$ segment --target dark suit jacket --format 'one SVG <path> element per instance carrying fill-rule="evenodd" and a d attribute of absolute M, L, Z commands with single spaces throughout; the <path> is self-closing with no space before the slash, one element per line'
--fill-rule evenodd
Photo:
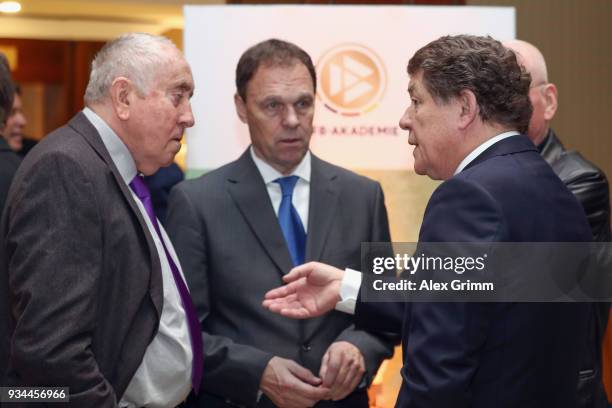
<path fill-rule="evenodd" d="M 385 320 L 390 328 L 403 326 L 404 356 L 403 381 L 397 405 L 404 408 L 464 408 L 519 408 L 577 407 L 576 388 L 580 359 L 579 344 L 585 333 L 589 306 L 584 304 L 556 303 L 415 303 L 403 305 L 358 302 L 356 313 L 357 323 L 366 327 Z M 433 194 L 428 204 L 419 236 L 419 242 L 564 242 L 591 241 L 589 226 L 580 205 L 542 158 L 531 142 L 525 136 L 514 136 L 498 142 L 480 155 L 462 172 L 441 184 Z"/>
<path fill-rule="evenodd" d="M 0 134 L 0 214 L 1 214 L 5 204 L 10 186 L 13 178 L 21 161 L 19 157 L 11 150 L 4 138 Z"/>
<path fill-rule="evenodd" d="M 70 403 L 80 407 L 114 407 L 128 385 L 157 329 L 163 302 L 161 270 L 154 244 L 137 207 L 95 129 L 80 112 L 69 123 L 50 134 L 28 154 L 17 173 L 0 227 L 0 348 L 9 352 L 1 356 L 2 385 L 25 386 L 66 386 L 70 388 Z"/>
<path fill-rule="evenodd" d="M 368 378 L 372 378 L 382 360 L 392 355 L 393 341 L 354 329 L 349 315 L 335 311 L 323 317 L 307 321 L 295 321 L 270 313 L 260 305 L 267 291 L 282 284 L 282 276 L 292 268 L 292 262 L 263 180 L 247 150 L 239 159 L 197 179 L 185 181 L 174 188 L 170 196 L 167 229 L 176 249 L 201 320 L 204 345 L 204 374 L 202 384 L 204 394 L 200 399 L 200 406 L 224 406 L 223 400 L 246 406 L 255 405 L 262 373 L 270 359 L 275 355 L 294 360 L 317 374 L 323 354 L 332 342 L 344 340 L 356 345 L 364 355 Z M 360 242 L 390 240 L 383 194 L 379 184 L 312 156 L 306 261 L 317 260 L 341 267 L 360 268 Z M 272 406 L 265 395 L 258 406 Z"/>
<path fill-rule="evenodd" d="M 553 129 L 549 129 L 547 136 L 538 148 L 543 158 L 550 164 L 554 171 L 568 188 L 576 197 L 582 206 L 589 222 L 593 236 L 593 240 L 597 242 L 610 242 L 611 235 L 610 224 L 610 213 L 609 190 L 607 178 L 603 172 L 577 152 L 566 150 L 561 142 L 557 137 Z M 608 321 L 609 309 L 609 303 L 595 303 L 593 307 L 593 315 L 589 325 L 592 330 L 586 339 L 584 360 L 581 366 L 581 372 L 579 380 L 579 407 L 584 408 L 607 407 L 607 400 L 601 378 L 602 352 L 602 341 Z M 599 256 L 605 256 L 607 252 L 603 247 Z"/>

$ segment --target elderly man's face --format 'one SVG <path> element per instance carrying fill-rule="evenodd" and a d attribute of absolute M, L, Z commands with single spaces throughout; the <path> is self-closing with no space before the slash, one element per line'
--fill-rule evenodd
<path fill-rule="evenodd" d="M 252 144 L 256 154 L 270 165 L 283 174 L 289 174 L 300 162 L 308 150 L 313 129 L 314 103 L 314 86 L 308 70 L 302 63 L 297 62 L 291 66 L 271 66 L 261 65 L 248 83 L 246 91 L 246 102 L 236 95 L 235 99 L 237 112 L 241 120 L 248 125 Z"/>
<path fill-rule="evenodd" d="M 27 122 L 22 110 L 22 104 L 21 97 L 16 93 L 14 97 L 13 106 L 10 114 L 7 119 L 3 134 L 9 146 L 13 151 L 17 152 L 21 150 L 23 146 L 23 137 L 24 129 L 27 123 Z"/>
<path fill-rule="evenodd" d="M 417 174 L 426 175 L 433 179 L 446 179 L 451 177 L 461 161 L 458 146 L 460 139 L 455 124 L 460 108 L 456 102 L 452 101 L 438 104 L 427 90 L 423 82 L 422 73 L 411 76 L 408 89 L 410 94 L 411 103 L 400 120 L 400 128 L 409 131 L 409 143 L 414 146 L 414 169 Z"/>
<path fill-rule="evenodd" d="M 156 77 L 146 96 L 136 96 L 130 108 L 129 141 L 129 147 L 138 169 L 146 175 L 152 174 L 162 167 L 169 166 L 182 146 L 180 142 L 185 128 L 195 125 L 190 103 L 190 99 L 193 94 L 194 84 L 190 68 L 182 55 L 175 51 L 168 51 L 177 53 L 173 63 L 159 68 Z"/>

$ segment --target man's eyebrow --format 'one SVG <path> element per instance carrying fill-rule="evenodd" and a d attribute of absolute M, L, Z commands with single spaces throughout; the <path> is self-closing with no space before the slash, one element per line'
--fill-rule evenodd
<path fill-rule="evenodd" d="M 193 85 L 187 82 L 182 82 L 177 84 L 172 88 L 187 92 L 189 92 L 193 91 Z"/>
<path fill-rule="evenodd" d="M 408 93 L 412 95 L 415 93 L 416 89 L 415 84 L 410 84 L 408 88 Z M 418 93 L 417 91 L 416 93 Z"/>

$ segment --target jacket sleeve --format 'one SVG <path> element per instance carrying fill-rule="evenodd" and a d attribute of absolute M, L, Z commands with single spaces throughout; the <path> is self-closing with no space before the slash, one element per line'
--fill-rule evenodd
<path fill-rule="evenodd" d="M 83 407 L 115 407 L 117 403 L 113 388 L 102 374 L 92 351 L 92 338 L 98 306 L 98 287 L 102 276 L 102 221 L 97 206 L 96 192 L 79 164 L 66 155 L 57 153 L 43 156 L 15 189 L 10 206 L 5 214 L 6 228 L 3 232 L 8 273 L 8 288 L 14 329 L 10 344 L 10 372 L 25 386 L 58 386 L 69 387 L 70 403 Z"/>
<path fill-rule="evenodd" d="M 380 330 L 366 331 L 367 329 L 359 326 L 351 325 L 346 329 L 337 337 L 336 341 L 346 341 L 351 343 L 357 347 L 364 357 L 366 369 L 366 379 L 368 384 L 373 380 L 380 365 L 384 359 L 389 358 L 393 355 L 394 346 L 400 342 L 401 336 L 401 325 L 395 328 L 398 330 Z M 388 252 L 391 253 L 390 236 L 387 212 L 384 200 L 384 195 L 380 184 L 376 183 L 376 188 L 374 194 L 372 194 L 373 199 L 372 212 L 373 218 L 370 241 L 372 242 L 389 243 Z"/>
<path fill-rule="evenodd" d="M 586 160 L 576 154 L 573 158 L 568 152 L 568 156 L 563 156 L 559 163 L 555 163 L 555 167 L 561 166 L 561 177 L 567 187 L 574 195 L 578 200 L 584 209 L 594 237 L 594 241 L 599 242 L 609 242 L 611 237 L 610 230 L 610 215 L 609 188 L 606 176 L 598 169 L 588 163 L 580 164 Z"/>
<path fill-rule="evenodd" d="M 221 396 L 241 405 L 256 406 L 262 373 L 273 355 L 257 348 L 248 345 L 236 343 L 228 337 L 208 333 L 205 328 L 211 311 L 211 297 L 208 272 L 207 232 L 205 222 L 198 214 L 195 207 L 197 203 L 184 191 L 184 182 L 171 189 L 168 205 L 167 230 L 177 253 L 197 311 L 203 330 L 202 334 L 204 347 L 202 389 L 209 393 Z M 240 377 L 241 387 L 236 387 L 236 381 Z"/>

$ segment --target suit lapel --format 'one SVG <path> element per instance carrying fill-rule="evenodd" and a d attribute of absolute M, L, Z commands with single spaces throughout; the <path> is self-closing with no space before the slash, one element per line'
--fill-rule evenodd
<path fill-rule="evenodd" d="M 227 184 L 228 191 L 242 215 L 264 249 L 282 273 L 287 273 L 293 266 L 287 246 L 269 197 L 266 186 L 247 149 L 243 155 L 239 158 L 232 174 L 228 177 Z"/>
<path fill-rule="evenodd" d="M 308 229 L 306 255 L 306 261 L 320 261 L 322 257 L 338 206 L 339 190 L 336 182 L 337 175 L 333 168 L 312 154 L 311 169 L 310 195 Z M 300 334 L 302 341 L 309 341 L 325 322 L 327 318 L 325 316 L 317 318 L 301 321 L 300 330 Z"/>
<path fill-rule="evenodd" d="M 152 267 L 150 275 L 149 286 L 149 292 L 157 313 L 159 319 L 161 315 L 163 304 L 163 290 L 160 261 L 157 252 L 157 250 L 146 223 L 128 187 L 123 180 L 119 172 L 111 158 L 96 129 L 89 121 L 81 111 L 69 122 L 69 126 L 74 129 L 85 138 L 88 143 L 96 152 L 108 166 L 114 178 L 119 189 L 132 210 L 133 214 L 137 219 L 141 227 L 145 237 L 149 251 L 150 263 Z"/>
<path fill-rule="evenodd" d="M 338 199 L 338 192 L 334 181 L 337 176 L 333 171 L 333 168 L 327 168 L 324 162 L 312 154 L 311 169 L 309 214 L 306 253 L 306 261 L 320 260 L 324 249 L 327 237 L 329 233 L 336 210 Z"/>

